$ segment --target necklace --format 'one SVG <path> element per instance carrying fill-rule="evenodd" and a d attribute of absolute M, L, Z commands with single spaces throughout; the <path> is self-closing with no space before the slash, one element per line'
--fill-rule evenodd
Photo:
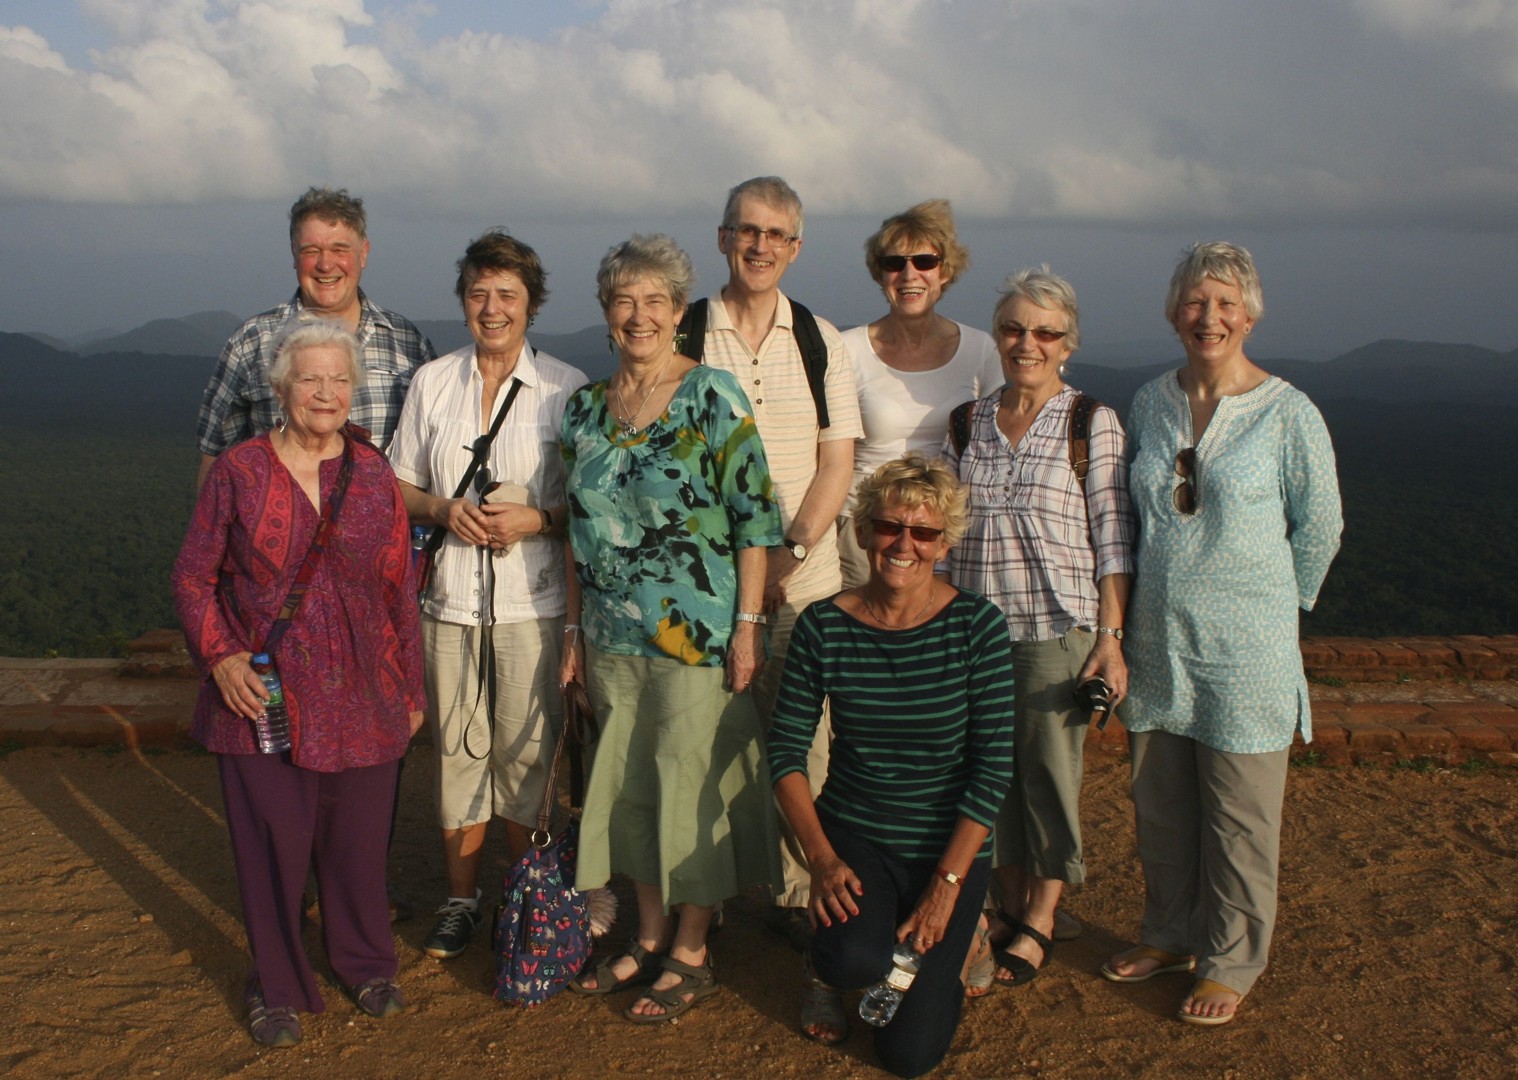
<path fill-rule="evenodd" d="M 619 412 L 622 418 L 617 421 L 626 436 L 635 436 L 640 430 L 636 422 L 662 380 L 664 373 L 676 354 L 673 349 L 661 366 L 650 387 L 636 411 L 629 412 L 619 388 L 613 387 L 612 391 L 616 398 Z"/>
<path fill-rule="evenodd" d="M 921 608 L 908 619 L 900 623 L 894 624 L 887 622 L 875 608 L 868 597 L 864 596 L 864 605 L 869 614 L 883 627 L 891 629 L 900 629 L 915 625 L 921 620 L 932 604 L 934 589 L 930 586 L 927 592 L 927 596 Z"/>

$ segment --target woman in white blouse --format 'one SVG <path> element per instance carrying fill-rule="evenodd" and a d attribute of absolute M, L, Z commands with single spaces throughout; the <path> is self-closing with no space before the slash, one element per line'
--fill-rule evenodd
<path fill-rule="evenodd" d="M 534 249 L 498 229 L 473 240 L 459 262 L 456 289 L 474 343 L 418 369 L 389 452 L 412 523 L 447 529 L 423 605 L 422 629 L 428 710 L 436 756 L 436 792 L 449 890 L 422 950 L 444 960 L 461 954 L 484 921 L 477 878 L 490 818 L 502 818 L 509 857 L 525 853 L 545 788 L 562 713 L 557 678 L 566 602 L 563 538 L 566 526 L 565 466 L 558 448 L 558 430 L 568 396 L 587 380 L 582 372 L 530 346 L 526 331 L 547 295 L 546 274 Z M 467 491 L 455 496 L 477 450 L 482 458 Z M 506 413 L 492 439 L 488 433 L 504 409 Z"/>
<path fill-rule="evenodd" d="M 952 408 L 983 396 L 1002 384 L 1002 374 L 995 346 L 988 334 L 937 314 L 934 307 L 952 283 L 969 267 L 969 252 L 958 240 L 950 204 L 944 199 L 926 201 L 887 219 L 865 244 L 867 268 L 884 293 L 889 309 L 882 318 L 842 334 L 853 365 L 865 435 L 855 444 L 854 479 L 837 527 L 845 588 L 863 585 L 870 571 L 853 526 L 855 491 L 881 465 L 915 451 L 930 458 L 939 456 Z"/>

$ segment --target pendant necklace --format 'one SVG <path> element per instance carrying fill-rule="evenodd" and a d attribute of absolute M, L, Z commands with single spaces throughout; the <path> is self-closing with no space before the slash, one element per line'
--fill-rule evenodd
<path fill-rule="evenodd" d="M 639 429 L 635 422 L 662 381 L 663 376 L 675 354 L 673 349 L 661 366 L 651 386 L 636 411 L 629 413 L 619 388 L 613 387 L 612 392 L 616 398 L 619 412 L 626 418 L 617 420 L 625 436 L 637 436 Z"/>

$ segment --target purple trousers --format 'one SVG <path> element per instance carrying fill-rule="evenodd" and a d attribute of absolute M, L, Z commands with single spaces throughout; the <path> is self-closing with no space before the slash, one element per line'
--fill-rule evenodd
<path fill-rule="evenodd" d="M 318 1013 L 326 1008 L 301 940 L 301 895 L 310 866 L 319 890 L 323 942 L 333 972 L 342 984 L 349 987 L 376 978 L 394 979 L 398 962 L 388 916 L 386 885 L 386 851 L 399 766 L 398 761 L 330 773 L 315 772 L 291 765 L 286 754 L 219 754 L 219 770 L 253 972 L 268 1005 Z"/>

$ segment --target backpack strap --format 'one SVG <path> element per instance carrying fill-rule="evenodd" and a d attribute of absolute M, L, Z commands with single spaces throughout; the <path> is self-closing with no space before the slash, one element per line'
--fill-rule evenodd
<path fill-rule="evenodd" d="M 815 316 L 803 305 L 792 299 L 793 329 L 814 404 L 819 428 L 828 428 L 830 422 L 826 399 L 825 379 L 828 363 L 828 350 Z M 709 299 L 703 298 L 689 304 L 677 330 L 677 339 L 681 342 L 679 352 L 698 363 L 703 362 L 705 336 L 709 312 Z"/>
<path fill-rule="evenodd" d="M 1069 459 L 1071 468 L 1084 495 L 1086 488 L 1086 478 L 1089 468 L 1090 419 L 1093 412 L 1101 404 L 1094 398 L 1085 394 L 1078 394 L 1069 415 Z"/>
<path fill-rule="evenodd" d="M 680 353 L 699 363 L 703 362 L 705 333 L 708 319 L 708 299 L 702 298 L 687 305 L 686 311 L 677 328 L 677 339 Z"/>
<path fill-rule="evenodd" d="M 813 397 L 819 430 L 830 427 L 830 419 L 826 399 L 825 379 L 828 363 L 828 350 L 815 317 L 808 308 L 792 299 L 793 331 L 797 341 L 810 390 Z"/>
<path fill-rule="evenodd" d="M 972 400 L 956 407 L 952 410 L 949 421 L 948 432 L 952 446 L 957 456 L 962 458 L 971 436 L 973 409 L 976 401 Z"/>

